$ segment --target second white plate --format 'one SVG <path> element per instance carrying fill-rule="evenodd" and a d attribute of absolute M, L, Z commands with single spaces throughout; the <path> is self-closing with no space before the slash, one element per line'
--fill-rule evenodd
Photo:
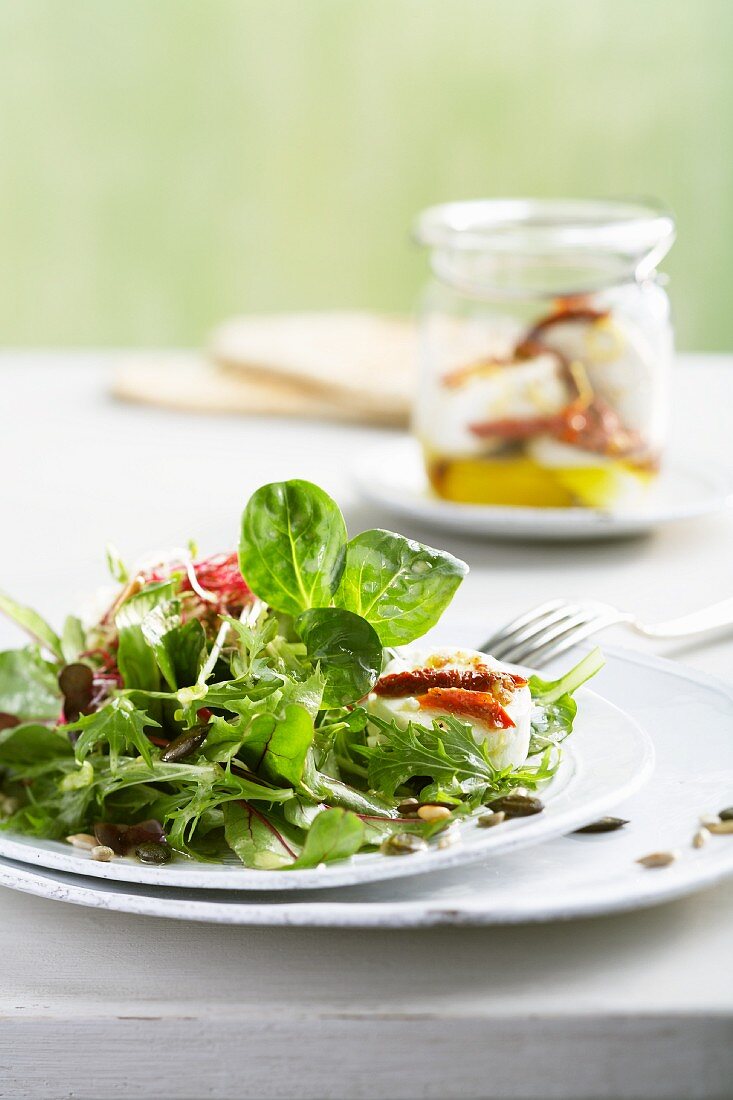
<path fill-rule="evenodd" d="M 436 846 L 409 856 L 388 857 L 378 852 L 361 854 L 345 861 L 310 869 L 291 871 L 270 871 L 247 869 L 237 862 L 202 863 L 181 859 L 162 867 L 148 866 L 131 859 L 118 858 L 109 863 L 96 862 L 69 845 L 0 831 L 0 855 L 23 863 L 121 882 L 200 889 L 285 891 L 357 885 L 452 868 L 494 855 L 541 843 L 598 818 L 645 783 L 654 768 L 654 751 L 650 738 L 629 715 L 590 690 L 582 689 L 578 696 L 579 707 L 574 732 L 564 744 L 562 762 L 557 774 L 541 793 L 546 809 L 539 815 L 511 820 L 494 829 L 482 829 L 471 819 L 460 824 L 460 842 L 443 850 Z"/>
<path fill-rule="evenodd" d="M 407 517 L 433 527 L 494 539 L 585 540 L 621 537 L 643 533 L 659 525 L 723 510 L 733 503 L 730 480 L 710 465 L 667 466 L 638 507 L 607 511 L 589 508 L 537 508 L 460 504 L 440 499 L 432 494 L 428 485 L 418 443 L 409 437 L 401 437 L 361 454 L 353 472 L 359 490 L 366 499 L 387 509 L 395 515 Z"/>
<path fill-rule="evenodd" d="M 640 716 L 652 735 L 657 749 L 656 769 L 647 786 L 613 809 L 615 814 L 629 820 L 625 828 L 607 834 L 561 836 L 517 853 L 486 857 L 467 866 L 435 874 L 343 889 L 296 893 L 187 890 L 94 880 L 56 870 L 35 869 L 0 858 L 0 885 L 55 900 L 128 913 L 189 921 L 268 926 L 405 928 L 535 922 L 615 913 L 656 905 L 711 886 L 733 876 L 733 838 L 714 835 L 700 851 L 690 844 L 702 813 L 714 813 L 733 802 L 733 688 L 674 663 L 613 648 L 599 677 L 602 690 Z M 645 870 L 635 860 L 659 848 L 679 848 L 679 860 L 663 870 Z"/>

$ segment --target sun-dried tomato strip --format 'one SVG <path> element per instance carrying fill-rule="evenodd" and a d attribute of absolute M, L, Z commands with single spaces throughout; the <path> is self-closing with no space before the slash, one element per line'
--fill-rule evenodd
<path fill-rule="evenodd" d="M 428 692 L 417 697 L 421 708 L 441 711 L 465 717 L 472 717 L 497 728 L 511 728 L 515 724 L 504 708 L 492 694 L 456 688 L 431 688 Z"/>
<path fill-rule="evenodd" d="M 547 330 L 557 325 L 578 322 L 594 323 L 606 319 L 609 315 L 609 310 L 598 310 L 588 306 L 576 305 L 575 307 L 561 308 L 541 319 L 532 326 L 526 334 L 523 341 L 518 345 L 518 351 L 526 345 L 535 350 L 538 345 L 542 346 L 542 337 Z"/>
<path fill-rule="evenodd" d="M 506 418 L 489 422 L 473 423 L 468 425 L 470 432 L 480 438 L 495 438 L 510 441 L 523 441 L 545 433 L 556 435 L 563 429 L 565 422 L 565 416 L 561 413 L 546 416 L 519 418 Z"/>
<path fill-rule="evenodd" d="M 385 675 L 378 680 L 373 690 L 378 695 L 388 697 L 402 697 L 419 694 L 431 688 L 458 688 L 474 692 L 491 692 L 495 687 L 511 692 L 516 688 L 526 685 L 526 679 L 510 672 L 488 669 L 462 670 L 451 668 L 425 668 Z"/>

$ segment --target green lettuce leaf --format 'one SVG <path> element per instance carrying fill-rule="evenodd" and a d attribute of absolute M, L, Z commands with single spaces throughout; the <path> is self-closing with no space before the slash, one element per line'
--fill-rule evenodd
<path fill-rule="evenodd" d="M 166 605 L 175 595 L 179 583 L 177 577 L 167 581 L 152 584 L 125 601 L 117 612 L 115 619 L 119 640 L 117 659 L 125 687 L 156 691 L 160 683 L 160 676 L 155 652 L 146 638 L 142 628 L 143 620 L 160 605 Z"/>
<path fill-rule="evenodd" d="M 35 611 L 18 603 L 5 594 L 0 593 L 0 613 L 3 613 L 29 634 L 34 640 L 44 647 L 58 659 L 63 659 L 61 641 L 49 624 Z"/>
<path fill-rule="evenodd" d="M 59 718 L 62 707 L 62 697 L 57 680 L 57 670 L 55 666 L 43 658 L 36 647 L 0 652 L 0 711 L 22 719 L 55 720 Z"/>
<path fill-rule="evenodd" d="M 300 849 L 291 838 L 285 836 L 281 822 L 275 823 L 270 815 L 248 803 L 236 801 L 225 804 L 223 812 L 226 842 L 246 867 L 267 870 L 278 869 L 294 863 Z"/>
<path fill-rule="evenodd" d="M 313 719 L 306 709 L 296 704 L 285 705 L 283 717 L 268 713 L 257 715 L 251 723 L 241 747 L 241 756 L 252 770 L 274 783 L 284 783 L 296 787 L 300 784 L 309 750 L 314 736 Z"/>
<path fill-rule="evenodd" d="M 150 767 L 152 761 L 151 744 L 145 734 L 145 728 L 159 726 L 158 722 L 136 708 L 129 699 L 119 696 L 94 713 L 80 717 L 77 721 L 68 725 L 65 730 L 79 732 L 75 747 L 76 759 L 82 762 L 93 749 L 101 745 L 107 745 L 109 749 L 110 764 L 112 771 L 116 769 L 119 757 L 128 750 L 136 750 Z"/>
<path fill-rule="evenodd" d="M 326 863 L 347 858 L 356 853 L 364 843 L 365 835 L 364 825 L 356 814 L 340 808 L 322 810 L 314 820 L 307 833 L 302 853 L 290 866 L 294 868 L 310 868 Z"/>
<path fill-rule="evenodd" d="M 68 737 L 62 729 L 34 723 L 26 723 L 0 731 L 0 767 L 17 768 L 34 768 L 41 764 L 55 762 L 62 757 L 73 758 L 74 752 Z"/>

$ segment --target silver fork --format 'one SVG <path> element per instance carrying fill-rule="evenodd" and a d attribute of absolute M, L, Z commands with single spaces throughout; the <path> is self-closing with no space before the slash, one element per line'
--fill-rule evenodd
<path fill-rule="evenodd" d="M 644 624 L 632 614 L 618 609 L 608 604 L 592 601 L 574 602 L 558 599 L 541 604 L 510 622 L 490 637 L 479 649 L 499 659 L 519 663 L 531 664 L 538 658 L 548 660 L 609 626 L 623 624 L 648 637 L 669 638 L 692 636 L 717 627 L 733 624 L 733 596 L 690 614 L 656 624 Z"/>

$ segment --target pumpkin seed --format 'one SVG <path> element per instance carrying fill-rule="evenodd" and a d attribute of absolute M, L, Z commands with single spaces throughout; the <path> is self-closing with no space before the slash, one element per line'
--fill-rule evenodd
<path fill-rule="evenodd" d="M 674 851 L 660 851 L 651 853 L 636 860 L 636 862 L 647 868 L 660 868 L 670 866 L 678 857 L 678 853 Z"/>
<path fill-rule="evenodd" d="M 628 824 L 628 820 L 610 816 L 607 816 L 573 831 L 577 834 L 591 834 L 604 833 L 614 831 Z"/>
<path fill-rule="evenodd" d="M 175 763 L 181 761 L 194 753 L 205 741 L 208 731 L 208 727 L 196 727 L 185 731 L 173 740 L 161 755 L 161 761 Z"/>
<path fill-rule="evenodd" d="M 711 833 L 718 835 L 733 835 L 733 819 L 727 819 L 709 825 L 708 828 Z"/>
<path fill-rule="evenodd" d="M 539 798 L 522 794 L 512 793 L 500 797 L 490 802 L 489 807 L 494 810 L 503 811 L 508 818 L 530 816 L 539 813 L 544 809 L 544 805 Z"/>
<path fill-rule="evenodd" d="M 477 825 L 482 828 L 488 828 L 502 823 L 506 817 L 505 811 L 502 810 L 498 811 L 491 811 L 480 816 L 477 821 Z"/>
<path fill-rule="evenodd" d="M 698 849 L 702 848 L 706 844 L 710 837 L 710 831 L 705 827 L 701 827 L 693 836 L 692 844 L 693 848 Z"/>
<path fill-rule="evenodd" d="M 141 862 L 151 864 L 163 864 L 169 862 L 172 857 L 172 852 L 169 845 L 153 841 L 140 844 L 135 851 L 136 856 Z"/>
<path fill-rule="evenodd" d="M 733 806 L 724 809 L 720 811 L 719 815 L 720 819 L 724 821 L 733 820 Z"/>
<path fill-rule="evenodd" d="M 451 812 L 447 807 L 433 804 L 423 804 L 417 810 L 417 815 L 423 820 L 427 822 L 434 822 L 451 818 Z"/>
<path fill-rule="evenodd" d="M 415 853 L 427 849 L 427 844 L 421 837 L 408 833 L 395 833 L 382 842 L 379 850 L 386 855 L 402 855 Z"/>

